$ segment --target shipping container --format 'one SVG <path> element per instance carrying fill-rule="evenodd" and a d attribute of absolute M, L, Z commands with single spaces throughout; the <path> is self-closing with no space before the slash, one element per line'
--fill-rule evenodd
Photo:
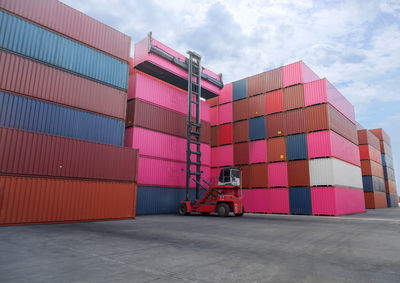
<path fill-rule="evenodd" d="M 231 123 L 227 124 L 226 124 L 218 126 L 218 145 L 232 144 L 233 142 L 233 124 Z"/>
<path fill-rule="evenodd" d="M 304 89 L 303 85 L 295 85 L 297 86 L 292 86 L 284 89 L 283 91 L 284 109 L 287 110 L 295 109 L 304 107 L 305 106 L 304 101 Z"/>
<path fill-rule="evenodd" d="M 331 106 L 328 104 L 322 104 L 320 105 L 312 106 L 306 108 L 306 120 L 307 132 L 312 132 L 322 130 L 331 130 L 335 132 L 354 143 L 354 144 L 358 145 L 358 140 L 356 128 L 356 125 L 354 124 L 344 116 Z"/>
<path fill-rule="evenodd" d="M 129 69 L 129 63 L 112 57 L 80 43 L 60 35 L 42 27 L 0 10 L 0 48 L 6 51 L 14 53 L 51 66 L 118 89 L 126 91 Z M 46 42 L 45 46 L 41 42 Z"/>
<path fill-rule="evenodd" d="M 380 151 L 380 146 L 379 139 L 373 134 L 368 130 L 364 129 L 357 131 L 359 145 L 369 145 Z"/>
<path fill-rule="evenodd" d="M 285 110 L 284 107 L 283 92 L 282 88 L 281 90 L 278 90 L 268 93 L 265 94 L 266 102 L 266 112 L 267 116 L 269 114 L 281 112 Z"/>
<path fill-rule="evenodd" d="M 292 214 L 311 215 L 312 213 L 312 205 L 310 188 L 308 187 L 294 187 L 289 189 L 290 212 Z"/>
<path fill-rule="evenodd" d="M 319 159 L 315 159 L 309 160 L 310 182 L 312 186 L 336 186 L 354 188 L 363 189 L 362 182 L 361 168 L 335 158 L 321 158 Z"/>
<path fill-rule="evenodd" d="M 221 90 L 221 92 L 219 98 L 219 104 L 223 104 L 228 103 L 233 101 L 232 94 L 232 83 L 231 83 L 224 85 L 224 86 Z"/>
<path fill-rule="evenodd" d="M 262 95 L 258 95 L 250 97 L 248 101 L 249 101 L 249 118 L 252 118 L 265 115 L 265 109 L 266 103 L 265 96 L 263 93 Z"/>
<path fill-rule="evenodd" d="M 382 163 L 383 166 L 386 166 L 393 169 L 393 162 L 392 158 L 382 153 L 381 155 Z"/>
<path fill-rule="evenodd" d="M 2 0 L 0 3 L 1 8 L 26 19 L 68 37 L 76 40 L 94 48 L 109 54 L 122 60 L 129 61 L 131 42 L 131 38 L 124 34 L 67 5 L 59 1 L 37 0 L 33 2 L 29 0 Z"/>
<path fill-rule="evenodd" d="M 206 103 L 211 107 L 218 106 L 219 102 L 219 97 L 212 97 L 214 98 L 210 98 L 206 100 Z M 128 86 L 128 90 L 129 92 L 129 88 Z"/>
<path fill-rule="evenodd" d="M 325 78 L 320 80 L 314 81 L 304 84 L 304 92 L 305 106 L 307 106 L 325 103 L 329 103 L 338 111 L 355 124 L 356 123 L 355 118 L 354 106 L 326 79 Z"/>
<path fill-rule="evenodd" d="M 48 176 L 70 178 L 80 178 L 101 180 L 136 181 L 137 159 L 138 152 L 137 149 L 133 149 L 102 144 L 38 133 L 14 129 L 0 127 L 0 147 L 2 150 L 0 157 L 0 174 L 11 174 L 37 176 Z"/>
<path fill-rule="evenodd" d="M 218 106 L 210 108 L 210 125 L 213 126 L 219 125 L 219 107 Z M 129 101 L 128 104 L 129 106 Z"/>
<path fill-rule="evenodd" d="M 390 157 L 392 157 L 392 153 L 391 148 L 386 142 L 382 141 L 380 141 L 380 149 L 381 153 L 383 153 L 389 156 Z"/>
<path fill-rule="evenodd" d="M 387 206 L 390 207 L 394 208 L 399 207 L 398 197 L 397 194 L 386 194 L 387 198 Z"/>
<path fill-rule="evenodd" d="M 288 186 L 288 173 L 287 162 L 276 162 L 274 163 L 269 163 L 268 166 L 268 187 L 270 188 L 279 187 L 283 187 L 287 188 Z"/>
<path fill-rule="evenodd" d="M 385 186 L 385 182 L 383 178 L 378 177 L 374 176 L 362 176 L 363 188 L 364 192 L 386 192 Z"/>
<path fill-rule="evenodd" d="M 364 195 L 362 191 L 354 189 L 341 187 L 311 187 L 311 192 L 312 214 L 315 215 L 329 215 L 336 216 L 352 214 L 366 212 L 365 208 Z"/>
<path fill-rule="evenodd" d="M 377 163 L 382 165 L 382 157 L 380 151 L 371 146 L 367 145 L 359 145 L 360 160 L 371 160 Z"/>
<path fill-rule="evenodd" d="M 244 121 L 235 122 L 233 125 L 233 141 L 236 143 L 243 142 L 247 142 L 249 139 L 249 124 L 248 120 L 242 120 Z"/>
<path fill-rule="evenodd" d="M 224 145 L 226 146 L 214 147 L 216 148 L 211 148 L 211 165 L 212 167 L 231 166 L 234 164 L 233 159 L 233 145 Z"/>
<path fill-rule="evenodd" d="M 308 159 L 307 144 L 307 136 L 304 134 L 298 134 L 296 135 L 292 135 L 287 137 L 286 140 L 286 144 L 287 160 L 297 160 Z"/>
<path fill-rule="evenodd" d="M 332 157 L 342 160 L 360 167 L 360 158 L 358 146 L 346 139 L 332 131 L 320 131 L 307 134 L 307 138 L 308 154 L 309 158 Z"/>
<path fill-rule="evenodd" d="M 218 146 L 218 141 L 219 139 L 218 134 L 219 130 L 218 132 L 218 126 L 214 126 L 216 127 L 211 127 L 211 139 L 210 137 L 211 144 L 209 145 L 214 146 Z"/>
<path fill-rule="evenodd" d="M 394 170 L 390 168 L 386 167 L 383 167 L 384 178 L 385 180 L 389 180 L 395 182 L 395 177 Z"/>
<path fill-rule="evenodd" d="M 294 161 L 290 161 L 287 163 L 288 179 L 288 186 L 291 187 L 297 187 L 301 186 L 302 187 L 309 187 L 310 185 L 310 173 L 309 164 L 308 160 L 298 160 Z"/>
<path fill-rule="evenodd" d="M 113 182 L 78 180 L 27 177 L 17 176 L 0 176 L 0 194 L 1 198 L 0 221 L 0 225 L 39 223 L 88 221 L 135 218 L 136 190 L 136 184 L 125 182 Z"/>
<path fill-rule="evenodd" d="M 285 136 L 286 134 L 286 118 L 285 113 L 280 113 L 273 114 L 266 116 L 266 127 L 267 137 L 269 138 L 281 136 Z"/>
<path fill-rule="evenodd" d="M 267 190 L 269 189 L 244 189 L 246 190 L 242 190 L 243 198 L 243 205 L 246 213 L 267 213 Z"/>
<path fill-rule="evenodd" d="M 249 143 L 247 142 L 243 143 L 234 144 L 234 165 L 242 165 L 249 164 Z"/>
<path fill-rule="evenodd" d="M 362 175 L 371 176 L 376 176 L 383 179 L 384 177 L 384 171 L 382 165 L 370 160 L 361 160 L 361 167 Z"/>
<path fill-rule="evenodd" d="M 386 142 L 389 146 L 391 145 L 391 141 L 389 135 L 381 128 L 376 128 L 378 129 L 374 129 L 368 130 L 373 134 L 381 141 L 382 141 Z"/>
<path fill-rule="evenodd" d="M 293 110 L 285 112 L 286 124 L 286 133 L 287 135 L 291 135 L 301 133 L 305 133 L 306 131 L 306 122 L 305 109 L 295 109 L 297 110 Z M 268 121 L 267 124 L 268 126 Z"/>
<path fill-rule="evenodd" d="M 284 88 L 290 86 L 299 84 L 303 83 L 307 83 L 312 81 L 319 80 L 319 77 L 305 64 L 301 61 L 300 61 L 282 67 L 282 85 Z"/>
<path fill-rule="evenodd" d="M 283 137 L 279 137 L 277 138 L 268 139 L 267 142 L 267 154 L 268 162 L 285 161 L 286 161 L 286 139 Z"/>
<path fill-rule="evenodd" d="M 233 104 L 233 121 L 247 120 L 249 117 L 249 103 L 248 99 L 241 99 L 243 100 L 234 101 Z"/>
<path fill-rule="evenodd" d="M 265 139 L 266 137 L 266 124 L 265 117 L 256 117 L 258 118 L 253 118 L 249 120 L 249 139 L 252 141 L 256 140 Z"/>
<path fill-rule="evenodd" d="M 290 213 L 289 194 L 289 192 L 288 188 L 272 188 L 267 190 L 267 213 L 271 213 L 288 214 Z"/>
<path fill-rule="evenodd" d="M 249 165 L 250 169 L 249 168 L 250 174 L 249 186 L 253 188 L 264 188 L 268 187 L 268 179 L 267 164 L 263 163 L 264 164 L 253 164 Z"/>
<path fill-rule="evenodd" d="M 39 99 L 96 113 L 120 119 L 125 120 L 127 94 L 120 90 L 77 76 L 19 56 L 9 53 L 0 50 L 0 90 L 21 94 L 28 97 Z"/>
<path fill-rule="evenodd" d="M 378 193 L 366 192 L 365 194 L 364 192 L 365 204 L 365 205 L 367 209 L 386 208 L 387 206 L 386 194 L 384 193 Z"/>
<path fill-rule="evenodd" d="M 89 141 L 121 146 L 123 145 L 124 135 L 124 121 L 59 105 L 39 100 L 0 91 L 0 126 L 30 131 Z"/>
<path fill-rule="evenodd" d="M 396 183 L 393 181 L 385 180 L 385 183 L 386 193 L 395 194 L 397 194 Z"/>
<path fill-rule="evenodd" d="M 267 141 L 265 140 L 259 140 L 257 141 L 253 141 L 249 142 L 249 162 L 252 163 L 266 163 L 267 161 Z"/>
<path fill-rule="evenodd" d="M 232 95 L 233 101 L 234 101 L 246 98 L 247 96 L 247 79 L 242 79 L 232 83 Z"/>
<path fill-rule="evenodd" d="M 238 167 L 241 169 L 242 178 L 241 183 L 242 181 L 242 187 L 245 188 L 250 188 L 250 176 L 251 178 L 250 166 L 248 165 L 243 165 Z"/>
<path fill-rule="evenodd" d="M 277 68 L 277 69 L 270 70 L 247 78 L 248 88 L 248 96 L 251 96 L 268 92 L 282 88 L 282 72 L 281 68 Z"/>
<path fill-rule="evenodd" d="M 218 114 L 219 124 L 231 123 L 233 122 L 232 109 L 232 103 L 229 103 L 225 104 L 218 106 L 219 112 Z"/>

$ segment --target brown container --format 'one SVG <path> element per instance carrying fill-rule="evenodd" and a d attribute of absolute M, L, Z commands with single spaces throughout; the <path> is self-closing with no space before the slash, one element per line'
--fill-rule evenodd
<path fill-rule="evenodd" d="M 217 106 L 219 103 L 219 97 L 217 96 L 218 97 L 211 98 L 206 100 L 206 101 L 210 106 L 211 107 Z"/>
<path fill-rule="evenodd" d="M 381 141 L 382 141 L 386 142 L 389 146 L 391 145 L 391 141 L 389 136 L 382 128 L 378 128 L 376 129 L 372 129 L 370 130 L 372 134 L 373 134 Z"/>
<path fill-rule="evenodd" d="M 286 116 L 286 133 L 287 135 L 291 135 L 301 133 L 305 133 L 306 131 L 306 120 L 305 109 L 302 108 L 300 109 L 293 110 L 285 112 Z"/>
<path fill-rule="evenodd" d="M 266 104 L 265 95 L 263 94 L 259 95 L 258 95 L 250 97 L 248 101 L 249 101 L 249 118 L 252 118 L 260 116 L 265 116 L 265 110 Z"/>
<path fill-rule="evenodd" d="M 334 108 L 328 104 L 321 104 L 316 106 L 306 107 L 306 124 L 307 132 L 310 132 L 322 130 L 326 130 L 330 129 L 357 145 L 358 145 L 358 139 L 357 134 L 356 125 L 354 124 L 343 115 Z"/>
<path fill-rule="evenodd" d="M 258 74 L 248 78 L 247 80 L 248 90 L 248 96 L 252 96 L 254 95 L 263 93 L 282 88 L 282 73 L 281 68 L 277 68 L 269 71 Z"/>
<path fill-rule="evenodd" d="M 365 176 L 376 176 L 383 179 L 384 178 L 383 169 L 382 165 L 379 164 L 371 160 L 361 160 L 361 165 L 362 175 Z"/>
<path fill-rule="evenodd" d="M 268 162 L 285 161 L 286 161 L 286 141 L 285 137 L 278 137 L 276 138 L 268 139 L 267 142 L 267 154 Z"/>
<path fill-rule="evenodd" d="M 367 209 L 386 208 L 387 206 L 386 193 L 376 192 L 364 192 L 365 204 Z"/>
<path fill-rule="evenodd" d="M 249 166 L 250 168 L 250 177 L 251 175 L 250 182 L 250 187 L 255 188 L 266 188 L 268 185 L 268 181 L 267 164 L 263 163 L 264 164 L 253 164 Z"/>
<path fill-rule="evenodd" d="M 245 165 L 249 164 L 249 143 L 247 142 L 243 143 L 234 144 L 234 164 L 237 165 Z"/>
<path fill-rule="evenodd" d="M 218 146 L 218 126 L 214 126 L 216 127 L 211 127 L 211 146 Z"/>
<path fill-rule="evenodd" d="M 187 138 L 187 116 L 165 108 L 137 99 L 128 100 L 127 109 L 127 119 L 126 117 L 127 126 L 136 126 L 184 138 Z M 200 135 L 201 142 L 210 144 L 211 127 L 210 123 L 202 121 L 201 124 L 201 137 Z"/>
<path fill-rule="evenodd" d="M 249 106 L 248 99 L 241 99 L 243 100 L 234 101 L 233 104 L 233 121 L 237 121 L 244 120 L 249 118 Z"/>
<path fill-rule="evenodd" d="M 299 108 L 301 108 L 305 106 L 304 97 L 304 88 L 302 84 L 294 86 L 285 88 L 283 92 L 284 108 L 285 110 L 289 110 Z"/>
<path fill-rule="evenodd" d="M 233 137 L 234 143 L 245 142 L 247 142 L 249 139 L 249 124 L 248 120 L 242 120 L 244 121 L 235 122 L 233 125 Z"/>
<path fill-rule="evenodd" d="M 242 178 L 242 187 L 245 188 L 250 188 L 250 177 L 251 179 L 250 172 L 250 166 L 248 165 L 242 165 L 244 166 L 239 166 L 241 170 Z"/>
<path fill-rule="evenodd" d="M 364 129 L 357 131 L 359 145 L 369 145 L 380 151 L 380 146 L 379 139 L 373 134 L 368 130 Z"/>
<path fill-rule="evenodd" d="M 8 176 L 0 176 L 0 193 L 1 199 L 0 208 L 0 225 L 55 222 L 71 222 L 135 218 L 136 204 L 137 185 L 134 183 L 75 180 Z"/>
<path fill-rule="evenodd" d="M 84 141 L 56 136 L 20 130 L 0 127 L 0 146 L 2 153 L 0 156 L 0 174 L 26 175 L 37 176 L 48 176 L 70 178 L 78 178 L 102 180 L 112 180 L 136 182 L 138 150 L 134 149 Z"/>
<path fill-rule="evenodd" d="M 284 112 L 281 113 L 273 114 L 266 116 L 266 129 L 267 137 L 269 138 L 281 136 L 285 136 L 286 134 L 286 117 Z"/>
<path fill-rule="evenodd" d="M 397 194 L 396 183 L 394 181 L 386 180 L 385 179 L 385 183 L 386 193 L 395 194 Z"/>
<path fill-rule="evenodd" d="M 288 161 L 288 183 L 289 187 L 295 187 L 299 186 L 308 187 L 310 186 L 309 169 L 309 164 L 308 160 L 299 160 L 297 161 Z"/>

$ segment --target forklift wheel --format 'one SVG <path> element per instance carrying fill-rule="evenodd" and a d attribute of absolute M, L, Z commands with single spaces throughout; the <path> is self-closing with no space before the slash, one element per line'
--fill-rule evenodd
<path fill-rule="evenodd" d="M 181 203 L 179 206 L 178 211 L 179 215 L 183 215 L 182 216 L 190 214 L 187 211 L 187 207 L 185 203 Z"/>
<path fill-rule="evenodd" d="M 218 215 L 219 216 L 223 217 L 227 217 L 229 214 L 230 210 L 229 206 L 225 203 L 220 203 L 217 207 L 216 211 Z"/>
<path fill-rule="evenodd" d="M 242 207 L 242 213 L 238 213 L 234 215 L 237 216 L 239 216 L 237 217 L 243 216 L 244 212 L 245 212 L 244 207 L 243 205 Z"/>

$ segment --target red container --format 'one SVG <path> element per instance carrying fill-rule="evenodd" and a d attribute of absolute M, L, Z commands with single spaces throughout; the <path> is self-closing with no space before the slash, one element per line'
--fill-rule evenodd
<path fill-rule="evenodd" d="M 263 95 L 257 95 L 249 98 L 249 118 L 252 118 L 265 115 L 265 108 L 266 104 L 265 95 L 261 94 Z"/>
<path fill-rule="evenodd" d="M 218 127 L 218 143 L 219 145 L 232 144 L 233 142 L 233 124 L 231 123 L 227 124 L 221 125 Z"/>
<path fill-rule="evenodd" d="M 379 164 L 382 164 L 382 159 L 380 151 L 379 151 L 371 146 L 367 145 L 360 145 L 359 148 L 360 156 L 360 160 L 372 160 Z"/>
<path fill-rule="evenodd" d="M 380 145 L 379 140 L 371 131 L 364 129 L 363 130 L 359 130 L 357 131 L 358 137 L 358 141 L 360 145 L 369 145 L 380 151 Z"/>
<path fill-rule="evenodd" d="M 247 142 L 243 143 L 234 144 L 234 165 L 244 165 L 249 164 L 249 143 Z"/>
<path fill-rule="evenodd" d="M 287 164 L 288 172 L 288 179 L 289 187 L 309 187 L 310 185 L 309 168 L 309 161 L 307 160 L 299 160 L 295 161 L 288 161 L 288 166 Z"/>
<path fill-rule="evenodd" d="M 285 161 L 286 161 L 286 139 L 283 137 L 278 137 L 276 138 L 268 139 L 267 144 L 267 154 L 268 162 Z"/>
<path fill-rule="evenodd" d="M 48 176 L 70 178 L 80 178 L 101 180 L 136 181 L 137 161 L 138 150 L 72 139 L 49 135 L 14 129 L 0 127 L 0 147 L 3 153 L 0 157 L 0 174 L 7 174 L 41 176 Z"/>
<path fill-rule="evenodd" d="M 280 113 L 274 114 L 266 116 L 266 127 L 267 137 L 269 138 L 281 136 L 285 136 L 286 134 L 286 117 L 284 112 Z"/>
<path fill-rule="evenodd" d="M 278 90 L 276 91 L 275 91 L 265 94 L 266 100 L 266 112 L 267 116 L 269 114 L 276 113 L 284 111 L 283 92 L 283 90 Z"/>
<path fill-rule="evenodd" d="M 248 120 L 244 120 L 244 121 L 235 122 L 234 124 L 233 133 L 233 141 L 236 143 L 243 142 L 247 142 L 249 139 L 249 125 Z"/>
<path fill-rule="evenodd" d="M 234 101 L 233 104 L 233 121 L 236 121 L 245 120 L 249 118 L 249 104 L 248 99 L 241 99 L 243 100 Z"/>
<path fill-rule="evenodd" d="M 316 80 L 320 79 L 319 78 L 308 66 L 301 61 L 294 63 L 282 67 L 282 83 L 283 87 L 287 87 L 293 85 L 310 82 Z"/>
<path fill-rule="evenodd" d="M 306 120 L 305 109 L 295 109 L 297 110 L 293 110 L 285 112 L 286 118 L 286 133 L 287 135 L 291 135 L 299 133 L 305 133 L 306 131 Z"/>
<path fill-rule="evenodd" d="M 297 86 L 292 86 L 284 89 L 283 91 L 284 107 L 285 110 L 289 110 L 294 109 L 301 108 L 305 106 L 304 97 L 304 89 L 303 85 L 295 85 Z"/>
<path fill-rule="evenodd" d="M 61 71 L 25 58 L 14 55 L 0 50 L 0 90 L 21 94 L 30 97 L 40 99 L 75 108 L 125 120 L 127 94 L 114 88 Z"/>
<path fill-rule="evenodd" d="M 38 223 L 92 221 L 135 218 L 137 185 L 135 183 L 76 180 L 62 179 L 37 178 L 14 176 L 0 176 L 0 194 L 1 198 L 0 221 L 0 225 Z"/>
<path fill-rule="evenodd" d="M 268 185 L 268 177 L 267 164 L 251 164 L 253 165 L 249 165 L 250 169 L 250 175 L 249 186 L 253 188 L 266 188 Z"/>
<path fill-rule="evenodd" d="M 0 8 L 20 16 L 30 21 L 45 27 L 63 35 L 71 38 L 97 49 L 123 60 L 129 62 L 130 49 L 131 45 L 131 38 L 124 34 L 67 5 L 59 1 L 39 0 L 32 1 L 30 0 L 2 0 L 0 3 Z"/>

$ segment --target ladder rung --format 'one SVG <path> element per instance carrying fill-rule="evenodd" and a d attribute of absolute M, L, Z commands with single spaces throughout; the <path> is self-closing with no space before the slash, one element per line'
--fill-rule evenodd
<path fill-rule="evenodd" d="M 201 126 L 202 125 L 194 122 L 190 122 L 190 125 L 193 126 L 200 128 Z"/>
<path fill-rule="evenodd" d="M 190 131 L 190 134 L 198 136 L 200 136 L 200 132 Z"/>
<path fill-rule="evenodd" d="M 189 172 L 191 176 L 192 175 L 196 175 L 201 176 L 201 172 Z"/>
<path fill-rule="evenodd" d="M 198 103 L 199 102 L 193 100 L 191 101 L 192 103 L 197 105 Z"/>
<path fill-rule="evenodd" d="M 201 154 L 201 152 L 191 151 L 190 150 L 190 154 L 202 155 Z"/>
<path fill-rule="evenodd" d="M 197 165 L 201 166 L 201 163 L 199 162 L 189 162 L 193 165 Z"/>

